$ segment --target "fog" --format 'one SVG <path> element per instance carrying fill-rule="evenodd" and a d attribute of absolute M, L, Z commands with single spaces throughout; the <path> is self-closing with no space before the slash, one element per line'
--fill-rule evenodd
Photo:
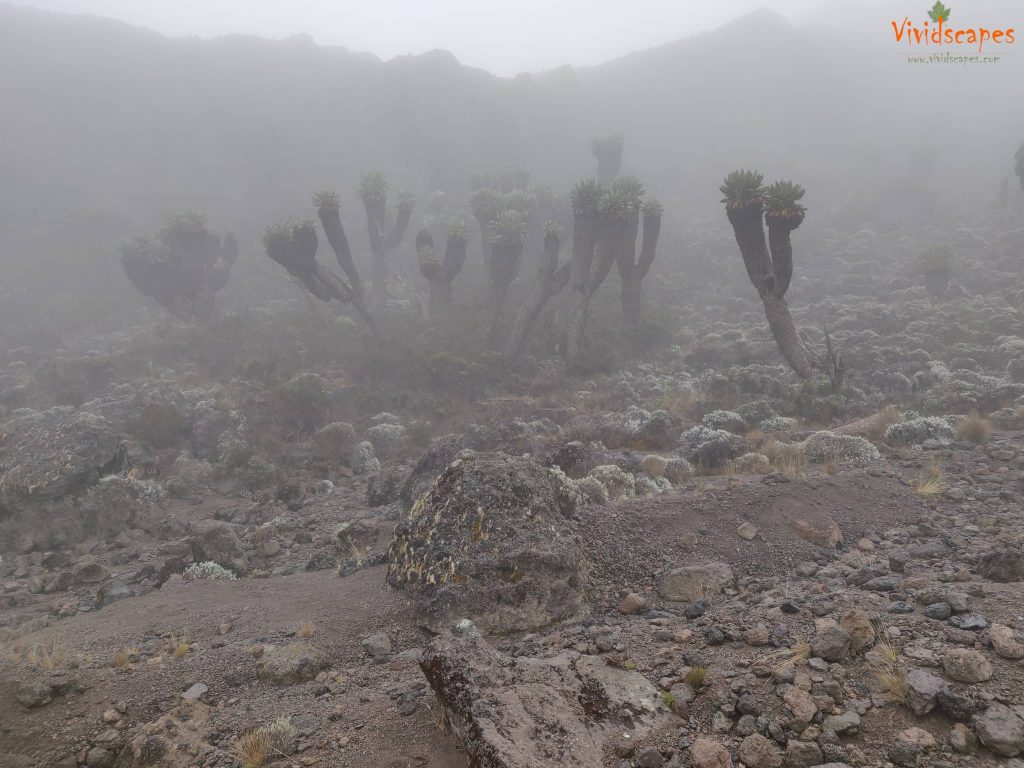
<path fill-rule="evenodd" d="M 186 2 L 109 0 L 38 0 L 24 5 L 50 10 L 115 18 L 174 36 L 214 37 L 230 34 L 252 34 L 277 40 L 295 34 L 310 34 L 317 43 L 370 52 L 382 58 L 422 53 L 438 48 L 450 51 L 462 62 L 503 76 L 567 65 L 592 65 L 640 49 L 706 30 L 762 6 L 754 0 L 734 0 L 705 4 L 647 0 L 629 5 L 572 0 L 568 2 L 495 2 L 484 5 L 470 0 L 445 0 L 437 2 L 347 0 L 341 3 L 318 0 L 287 2 L 280 0 L 229 0 L 213 3 L 190 0 Z M 792 19 L 821 4 L 815 0 L 787 0 L 773 7 Z"/>
<path fill-rule="evenodd" d="M 879 765 L 988 767 L 1023 754 L 1024 562 L 1024 23 L 1019 2 L 890 0 L 667 2 L 416 1 L 0 0 L 0 764 L 0 768 L 251 768 L 319 765 L 448 768 L 679 768 Z"/>

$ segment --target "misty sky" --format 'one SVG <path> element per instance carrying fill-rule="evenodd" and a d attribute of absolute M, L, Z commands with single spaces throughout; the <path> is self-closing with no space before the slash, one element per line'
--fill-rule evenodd
<path fill-rule="evenodd" d="M 441 48 L 451 51 L 463 63 L 503 75 L 553 68 L 565 64 L 580 66 L 595 64 L 641 49 L 710 29 L 758 8 L 771 8 L 797 23 L 829 23 L 851 30 L 856 26 L 870 39 L 888 41 L 888 20 L 907 14 L 922 21 L 933 0 L 13 0 L 15 4 L 68 13 L 86 13 L 119 19 L 173 36 L 211 37 L 234 33 L 247 33 L 275 39 L 306 32 L 321 44 L 335 44 L 387 58 Z M 1024 3 L 1019 0 L 972 0 L 967 6 L 953 0 L 946 2 L 958 19 L 997 26 L 1024 28 Z"/>
<path fill-rule="evenodd" d="M 168 34 L 210 36 L 241 32 L 276 38 L 300 32 L 310 33 L 318 43 L 343 45 L 352 49 L 372 52 L 383 58 L 441 48 L 451 50 L 461 62 L 504 75 L 550 68 L 564 64 L 581 65 L 594 64 L 648 46 L 673 40 L 716 26 L 746 12 L 768 5 L 795 19 L 826 0 L 716 0 L 702 3 L 691 0 L 483 0 L 15 0 L 16 4 L 63 12 L 86 13 L 116 18 Z"/>

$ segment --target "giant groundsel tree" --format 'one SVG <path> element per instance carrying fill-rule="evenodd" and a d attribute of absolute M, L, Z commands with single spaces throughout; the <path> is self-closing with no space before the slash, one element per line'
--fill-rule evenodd
<path fill-rule="evenodd" d="M 732 226 L 749 279 L 756 289 L 763 303 L 769 327 L 784 358 L 800 378 L 810 378 L 812 374 L 812 357 L 798 333 L 784 297 L 790 285 L 793 269 L 791 234 L 804 220 L 806 209 L 800 202 L 804 195 L 804 188 L 784 180 L 765 188 L 762 174 L 754 171 L 739 170 L 729 174 L 720 188 L 728 219 Z M 764 225 L 768 227 L 768 239 L 766 243 Z"/>
<path fill-rule="evenodd" d="M 408 227 L 415 204 L 415 197 L 409 192 L 398 192 L 393 217 L 389 216 L 388 197 L 388 185 L 384 176 L 376 172 L 366 173 L 362 178 L 358 192 L 365 209 L 372 260 L 371 275 L 373 286 L 373 305 L 379 310 L 387 300 L 388 253 L 400 244 Z"/>
<path fill-rule="evenodd" d="M 417 255 L 420 269 L 429 284 L 429 300 L 428 307 L 429 317 L 434 328 L 441 337 L 448 338 L 451 330 L 451 311 L 453 303 L 453 281 L 462 268 L 466 258 L 467 246 L 465 223 L 460 219 L 453 219 L 449 224 L 447 230 L 447 239 L 442 258 L 435 250 L 433 237 L 427 229 L 422 229 L 416 236 Z"/>
<path fill-rule="evenodd" d="M 233 234 L 221 236 L 210 230 L 203 215 L 194 212 L 172 216 L 153 238 L 135 238 L 120 247 L 120 259 L 126 276 L 140 292 L 156 301 L 176 318 L 184 322 L 207 322 L 213 314 L 215 294 L 227 284 L 231 268 L 238 256 L 238 246 Z"/>

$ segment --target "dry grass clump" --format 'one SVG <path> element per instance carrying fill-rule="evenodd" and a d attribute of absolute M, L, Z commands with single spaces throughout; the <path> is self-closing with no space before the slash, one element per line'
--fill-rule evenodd
<path fill-rule="evenodd" d="M 270 753 L 272 738 L 269 732 L 261 728 L 247 733 L 240 738 L 237 749 L 238 757 L 244 768 L 260 768 L 266 764 Z"/>
<path fill-rule="evenodd" d="M 903 420 L 903 413 L 897 406 L 891 405 L 881 410 L 864 431 L 864 436 L 870 439 L 874 442 L 879 442 L 884 439 L 887 430 L 891 426 Z"/>
<path fill-rule="evenodd" d="M 184 636 L 172 636 L 170 642 L 171 654 L 174 658 L 179 659 L 186 657 L 192 650 L 190 643 Z"/>
<path fill-rule="evenodd" d="M 137 647 L 123 647 L 116 651 L 113 657 L 113 664 L 116 668 L 123 669 L 127 668 L 132 664 L 132 660 L 138 658 L 140 652 Z"/>
<path fill-rule="evenodd" d="M 706 666 L 698 665 L 690 668 L 685 675 L 685 681 L 695 689 L 702 687 L 706 681 L 709 674 L 709 670 Z"/>
<path fill-rule="evenodd" d="M 21 660 L 32 666 L 45 671 L 53 671 L 63 666 L 67 659 L 67 653 L 58 640 L 54 640 L 34 643 L 21 653 Z"/>
<path fill-rule="evenodd" d="M 768 456 L 771 468 L 788 480 L 793 481 L 803 476 L 807 463 L 807 459 L 802 449 L 799 445 L 774 441 L 764 447 L 764 453 Z"/>
<path fill-rule="evenodd" d="M 946 492 L 949 488 L 948 478 L 942 468 L 936 464 L 932 464 L 928 470 L 924 477 L 918 479 L 914 486 L 915 491 L 918 495 L 927 497 L 940 495 Z"/>
<path fill-rule="evenodd" d="M 955 430 L 957 438 L 981 445 L 988 443 L 992 436 L 993 428 L 992 422 L 983 417 L 978 412 L 973 412 L 968 416 L 960 420 L 956 426 Z"/>
<path fill-rule="evenodd" d="M 785 657 L 784 666 L 791 666 L 806 661 L 811 658 L 812 652 L 812 647 L 810 643 L 806 641 L 798 641 L 785 652 Z"/>
<path fill-rule="evenodd" d="M 310 620 L 306 620 L 301 622 L 296 629 L 296 635 L 301 638 L 306 639 L 310 638 L 316 632 L 316 625 Z"/>
<path fill-rule="evenodd" d="M 898 667 L 892 666 L 875 671 L 875 677 L 876 683 L 884 696 L 892 703 L 903 704 L 907 701 L 909 686 L 904 673 Z"/>

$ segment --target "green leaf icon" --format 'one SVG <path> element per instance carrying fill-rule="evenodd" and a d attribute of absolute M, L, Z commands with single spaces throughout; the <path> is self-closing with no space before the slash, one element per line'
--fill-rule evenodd
<path fill-rule="evenodd" d="M 944 6 L 941 0 L 936 0 L 935 4 L 928 13 L 929 17 L 935 22 L 940 23 L 948 20 L 950 13 L 950 9 Z"/>

